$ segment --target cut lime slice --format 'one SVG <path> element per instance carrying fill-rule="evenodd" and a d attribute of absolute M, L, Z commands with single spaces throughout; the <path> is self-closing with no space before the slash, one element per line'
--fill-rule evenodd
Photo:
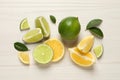
<path fill-rule="evenodd" d="M 47 21 L 44 17 L 40 16 L 41 17 L 37 17 L 35 21 L 36 27 L 37 28 L 41 28 L 42 30 L 42 32 L 45 38 L 49 37 L 50 35 L 50 29 L 49 25 Z"/>
<path fill-rule="evenodd" d="M 20 25 L 20 29 L 21 31 L 25 30 L 30 29 L 30 26 L 29 26 L 27 18 L 25 18 L 21 21 Z"/>
<path fill-rule="evenodd" d="M 47 64 L 48 63 L 52 60 L 53 56 L 53 51 L 51 47 L 45 44 L 41 44 L 39 45 L 34 49 L 33 54 L 33 58 L 34 58 L 36 62 L 43 64 Z"/>
<path fill-rule="evenodd" d="M 43 35 L 41 29 L 40 28 L 36 28 L 36 29 L 30 31 L 26 33 L 23 37 L 23 41 L 27 43 L 33 43 L 41 41 L 43 39 Z"/>
<path fill-rule="evenodd" d="M 103 52 L 103 45 L 100 45 L 98 46 L 93 49 L 95 54 L 97 58 L 100 58 L 102 56 Z"/>

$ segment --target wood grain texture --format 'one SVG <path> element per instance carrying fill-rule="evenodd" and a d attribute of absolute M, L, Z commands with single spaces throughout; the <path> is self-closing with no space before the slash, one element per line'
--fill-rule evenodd
<path fill-rule="evenodd" d="M 120 80 L 120 50 L 119 52 L 120 39 L 119 34 L 120 36 L 120 0 L 0 0 L 0 80 L 54 80 L 106 80 Z M 32 52 L 34 48 L 37 44 L 27 45 L 31 51 L 29 52 L 30 54 L 31 62 L 30 66 L 26 66 L 21 63 L 20 62 L 17 57 L 17 51 L 14 49 L 13 44 L 14 42 L 18 41 L 22 42 L 22 36 L 27 32 L 25 31 L 21 32 L 19 29 L 20 22 L 23 18 L 27 17 L 29 21 L 32 30 L 35 26 L 34 25 L 34 19 L 39 16 L 45 16 L 49 23 L 51 28 L 51 38 L 54 37 L 59 38 L 59 35 L 57 30 L 59 21 L 67 16 L 78 16 L 82 27 L 81 32 L 79 38 L 79 40 L 87 35 L 91 34 L 87 31 L 85 31 L 86 25 L 91 19 L 97 18 L 101 18 L 103 21 L 102 25 L 99 27 L 103 30 L 105 37 L 103 40 L 95 39 L 95 43 L 94 46 L 99 45 L 97 44 L 103 43 L 104 47 L 104 53 L 101 59 L 97 60 L 96 64 L 92 67 L 87 69 L 79 67 L 72 62 L 69 56 L 69 53 L 67 49 L 69 47 L 66 47 L 66 52 L 65 56 L 63 60 L 57 63 L 53 63 L 49 65 L 39 65 L 35 63 L 32 57 Z M 52 24 L 49 18 L 51 14 L 57 17 L 57 23 L 56 25 Z"/>

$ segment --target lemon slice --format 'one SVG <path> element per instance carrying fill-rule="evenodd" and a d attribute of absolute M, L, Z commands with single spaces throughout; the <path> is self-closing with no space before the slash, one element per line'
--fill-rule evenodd
<path fill-rule="evenodd" d="M 86 37 L 80 41 L 80 42 L 77 47 L 78 47 L 79 50 L 83 53 L 88 53 L 92 47 L 94 43 L 94 36 L 88 36 Z"/>
<path fill-rule="evenodd" d="M 78 51 L 80 50 L 76 47 L 69 49 L 70 53 L 70 56 L 73 62 L 80 66 L 85 67 L 89 67 L 93 65 L 95 61 L 95 57 L 91 54 L 91 52 L 86 53 L 88 54 L 82 54 L 82 53 Z"/>
<path fill-rule="evenodd" d="M 37 28 L 41 28 L 43 34 L 45 38 L 49 37 L 50 35 L 50 29 L 49 25 L 47 21 L 44 17 L 40 16 L 41 17 L 37 17 L 35 21 L 36 26 Z"/>
<path fill-rule="evenodd" d="M 30 64 L 29 54 L 26 52 L 19 52 L 18 55 L 19 60 L 23 63 L 26 64 Z"/>
<path fill-rule="evenodd" d="M 41 44 L 36 47 L 35 48 L 33 52 L 33 58 L 34 58 L 36 62 L 43 64 L 47 64 L 48 63 L 52 60 L 53 56 L 53 51 L 51 47 L 45 44 Z"/>
<path fill-rule="evenodd" d="M 30 29 L 30 28 L 27 18 L 25 18 L 21 21 L 20 25 L 20 29 L 21 31 L 25 30 Z"/>
<path fill-rule="evenodd" d="M 99 45 L 93 49 L 94 52 L 97 58 L 100 58 L 102 56 L 103 52 L 103 45 Z"/>
<path fill-rule="evenodd" d="M 23 37 L 23 41 L 27 43 L 33 43 L 41 41 L 43 39 L 43 35 L 41 29 L 40 28 L 36 28 L 36 29 L 31 30 L 24 35 Z"/>
<path fill-rule="evenodd" d="M 46 44 L 50 46 L 53 50 L 54 54 L 52 60 L 52 62 L 56 62 L 61 60 L 63 58 L 64 54 L 64 47 L 62 43 L 62 42 L 57 39 L 53 38 L 54 39 L 50 39 L 44 42 L 46 43 Z"/>

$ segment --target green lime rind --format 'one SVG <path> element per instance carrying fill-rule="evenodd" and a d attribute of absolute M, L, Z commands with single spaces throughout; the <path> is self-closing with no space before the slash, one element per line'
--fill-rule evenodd
<path fill-rule="evenodd" d="M 97 37 L 102 39 L 103 37 L 104 39 L 104 35 L 101 29 L 99 28 L 94 27 L 90 29 L 89 29 L 92 34 Z"/>
<path fill-rule="evenodd" d="M 50 20 L 53 21 L 51 22 L 55 24 L 56 23 L 56 19 L 55 16 L 51 15 L 50 16 Z"/>
<path fill-rule="evenodd" d="M 43 35 L 41 29 L 40 28 L 36 28 L 36 29 L 31 30 L 24 35 L 23 37 L 23 41 L 26 43 L 35 43 L 41 41 L 43 39 Z"/>
<path fill-rule="evenodd" d="M 99 26 L 102 22 L 102 20 L 100 19 L 94 19 L 92 20 L 91 20 L 88 24 L 86 28 L 87 30 L 92 28 L 95 27 Z"/>
<path fill-rule="evenodd" d="M 61 21 L 59 24 L 58 31 L 63 39 L 66 40 L 75 40 L 78 36 L 81 29 L 81 26 L 79 22 L 78 17 L 69 17 L 65 18 L 62 20 Z"/>
<path fill-rule="evenodd" d="M 41 44 L 36 47 L 35 48 L 33 52 L 33 57 L 35 61 L 41 64 L 46 64 L 50 62 L 52 60 L 53 56 L 53 51 L 51 47 L 45 44 Z"/>
<path fill-rule="evenodd" d="M 102 56 L 103 52 L 103 45 L 98 45 L 100 46 L 96 46 L 93 50 L 97 58 L 100 58 Z"/>
<path fill-rule="evenodd" d="M 20 42 L 15 42 L 14 44 L 14 48 L 19 51 L 28 51 L 28 49 L 26 45 Z"/>
<path fill-rule="evenodd" d="M 50 27 L 46 19 L 42 16 L 38 17 L 37 17 L 35 21 L 36 28 L 40 28 L 42 31 L 44 37 L 47 38 L 50 36 Z"/>
<path fill-rule="evenodd" d="M 25 18 L 21 21 L 20 25 L 20 29 L 21 31 L 30 29 L 30 28 L 27 18 Z"/>

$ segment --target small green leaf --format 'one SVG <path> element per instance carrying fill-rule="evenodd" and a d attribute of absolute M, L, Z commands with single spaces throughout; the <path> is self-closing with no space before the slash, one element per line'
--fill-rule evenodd
<path fill-rule="evenodd" d="M 86 28 L 87 30 L 91 28 L 99 26 L 102 22 L 102 20 L 100 19 L 95 19 L 91 20 L 88 24 Z"/>
<path fill-rule="evenodd" d="M 102 38 L 104 37 L 104 35 L 102 31 L 101 30 L 101 29 L 94 27 L 89 29 L 92 34 L 97 37 Z"/>
<path fill-rule="evenodd" d="M 50 18 L 53 23 L 56 23 L 56 18 L 52 15 L 50 15 Z"/>
<path fill-rule="evenodd" d="M 14 44 L 14 48 L 19 51 L 28 51 L 28 50 L 27 46 L 22 43 L 18 42 L 15 42 Z"/>

